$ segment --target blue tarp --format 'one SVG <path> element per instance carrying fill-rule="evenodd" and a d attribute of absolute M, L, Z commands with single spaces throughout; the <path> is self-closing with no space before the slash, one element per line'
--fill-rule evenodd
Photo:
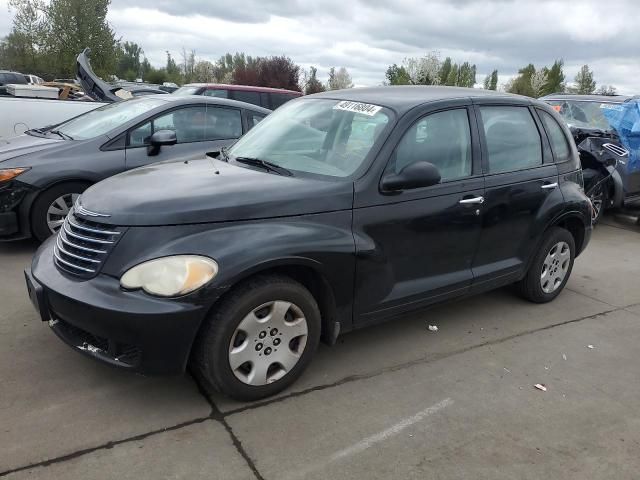
<path fill-rule="evenodd" d="M 627 164 L 627 172 L 631 173 L 640 171 L 640 99 L 636 99 L 620 104 L 601 104 L 602 113 L 607 119 L 611 126 L 615 129 L 619 136 L 621 142 L 630 152 Z"/>

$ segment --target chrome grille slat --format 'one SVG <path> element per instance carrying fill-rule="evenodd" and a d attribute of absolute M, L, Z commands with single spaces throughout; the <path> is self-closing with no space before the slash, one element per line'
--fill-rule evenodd
<path fill-rule="evenodd" d="M 86 272 L 90 273 L 94 273 L 97 271 L 83 267 L 78 266 L 61 258 L 56 248 L 55 250 L 55 247 L 53 252 L 55 257 L 57 261 L 69 267 Z"/>
<path fill-rule="evenodd" d="M 58 268 L 69 274 L 80 277 L 90 278 L 98 274 L 112 249 L 124 232 L 125 228 L 108 225 L 104 225 L 92 219 L 86 219 L 77 215 L 72 208 L 65 220 L 63 225 L 58 234 L 53 247 L 54 262 Z"/>
<path fill-rule="evenodd" d="M 62 235 L 59 235 L 63 243 L 73 248 L 89 252 L 98 254 L 102 254 L 107 253 L 107 250 L 99 250 L 90 248 L 76 244 L 72 242 L 67 238 L 62 237 Z"/>
<path fill-rule="evenodd" d="M 91 258 L 85 257 L 66 251 L 60 244 L 60 237 L 58 237 L 56 242 L 57 244 L 58 250 L 66 255 L 86 262 L 95 263 L 101 263 L 100 260 L 93 259 Z"/>
<path fill-rule="evenodd" d="M 83 236 L 73 232 L 69 229 L 67 220 L 64 222 L 63 227 L 66 234 L 83 241 L 96 243 L 103 244 L 113 244 L 114 241 L 99 239 L 92 238 Z"/>
<path fill-rule="evenodd" d="M 115 231 L 101 230 L 91 228 L 77 224 L 70 218 L 69 220 L 69 224 L 73 227 L 82 230 L 93 233 L 96 233 L 104 235 L 120 235 L 120 232 Z"/>

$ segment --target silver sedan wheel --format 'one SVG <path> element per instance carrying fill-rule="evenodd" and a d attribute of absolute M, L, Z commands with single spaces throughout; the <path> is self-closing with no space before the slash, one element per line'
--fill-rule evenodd
<path fill-rule="evenodd" d="M 551 248 L 546 257 L 543 264 L 540 280 L 542 289 L 545 293 L 553 293 L 562 283 L 567 274 L 570 265 L 571 253 L 569 245 L 566 242 L 562 241 L 556 244 Z"/>
<path fill-rule="evenodd" d="M 57 198 L 49 207 L 47 211 L 47 217 L 46 219 L 49 230 L 54 234 L 58 232 L 71 208 L 74 204 L 76 200 L 80 195 L 79 193 L 68 193 Z"/>
<path fill-rule="evenodd" d="M 231 339 L 228 358 L 230 366 L 236 378 L 246 384 L 254 386 L 263 386 L 274 382 L 282 378 L 293 369 L 300 359 L 306 347 L 308 331 L 307 321 L 301 309 L 296 305 L 288 301 L 277 300 L 259 306 L 246 315 L 236 329 Z"/>

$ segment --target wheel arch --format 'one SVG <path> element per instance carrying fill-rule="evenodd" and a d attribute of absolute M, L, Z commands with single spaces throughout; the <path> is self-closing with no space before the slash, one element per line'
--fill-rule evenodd
<path fill-rule="evenodd" d="M 290 257 L 271 260 L 258 264 L 236 276 L 229 283 L 228 289 L 212 307 L 213 308 L 241 284 L 257 276 L 286 276 L 296 281 L 305 287 L 312 295 L 318 304 L 321 316 L 321 338 L 326 343 L 333 344 L 340 330 L 340 324 L 335 294 L 328 279 L 322 272 L 320 262 L 301 257 Z"/>
<path fill-rule="evenodd" d="M 551 227 L 561 227 L 570 232 L 574 239 L 576 251 L 576 257 L 583 251 L 585 244 L 586 231 L 587 227 L 582 216 L 577 213 L 567 213 L 550 224 L 545 231 L 545 234 Z"/>

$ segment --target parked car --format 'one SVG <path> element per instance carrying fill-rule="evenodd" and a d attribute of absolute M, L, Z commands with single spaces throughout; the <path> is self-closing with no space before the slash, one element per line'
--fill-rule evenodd
<path fill-rule="evenodd" d="M 552 94 L 541 99 L 558 111 L 573 132 L 575 140 L 579 143 L 590 137 L 603 137 L 609 140 L 604 144 L 618 159 L 616 166 L 606 166 L 594 160 L 594 156 L 588 153 L 582 157 L 586 189 L 591 192 L 592 202 L 596 207 L 594 221 L 598 220 L 605 208 L 621 208 L 627 203 L 640 198 L 640 101 L 639 97 L 560 94 Z"/>
<path fill-rule="evenodd" d="M 41 240 L 58 231 L 74 201 L 88 186 L 116 173 L 154 162 L 203 154 L 230 145 L 270 112 L 266 109 L 230 100 L 199 97 L 178 97 L 167 95 L 156 95 L 108 104 L 53 127 L 29 130 L 23 135 L 5 140 L 0 145 L 0 240 L 34 237 Z"/>
<path fill-rule="evenodd" d="M 24 75 L 28 83 L 32 85 L 39 85 L 44 83 L 44 80 L 40 77 L 36 75 L 31 74 L 28 74 Z"/>
<path fill-rule="evenodd" d="M 146 373 L 180 373 L 190 360 L 195 371 L 219 391 L 243 401 L 273 395 L 295 381 L 310 362 L 322 335 L 330 344 L 342 333 L 437 303 L 515 283 L 525 298 L 541 304 L 555 299 L 569 279 L 575 257 L 585 249 L 591 234 L 590 203 L 582 191 L 579 157 L 566 126 L 550 106 L 532 99 L 481 90 L 450 87 L 379 87 L 326 92 L 293 100 L 277 110 L 217 158 L 166 162 L 119 174 L 91 187 L 78 199 L 58 235 L 41 246 L 26 274 L 29 295 L 41 316 L 61 339 L 81 353 L 121 368 Z"/>
<path fill-rule="evenodd" d="M 219 98 L 225 98 L 232 99 L 249 103 L 273 110 L 289 101 L 302 96 L 301 92 L 282 89 L 239 85 L 193 83 L 187 84 L 173 92 L 174 95 L 201 95 Z"/>
<path fill-rule="evenodd" d="M 23 74 L 16 72 L 4 70 L 0 70 L 0 95 L 7 95 L 6 85 L 11 84 L 15 84 L 24 85 L 29 83 Z"/>

